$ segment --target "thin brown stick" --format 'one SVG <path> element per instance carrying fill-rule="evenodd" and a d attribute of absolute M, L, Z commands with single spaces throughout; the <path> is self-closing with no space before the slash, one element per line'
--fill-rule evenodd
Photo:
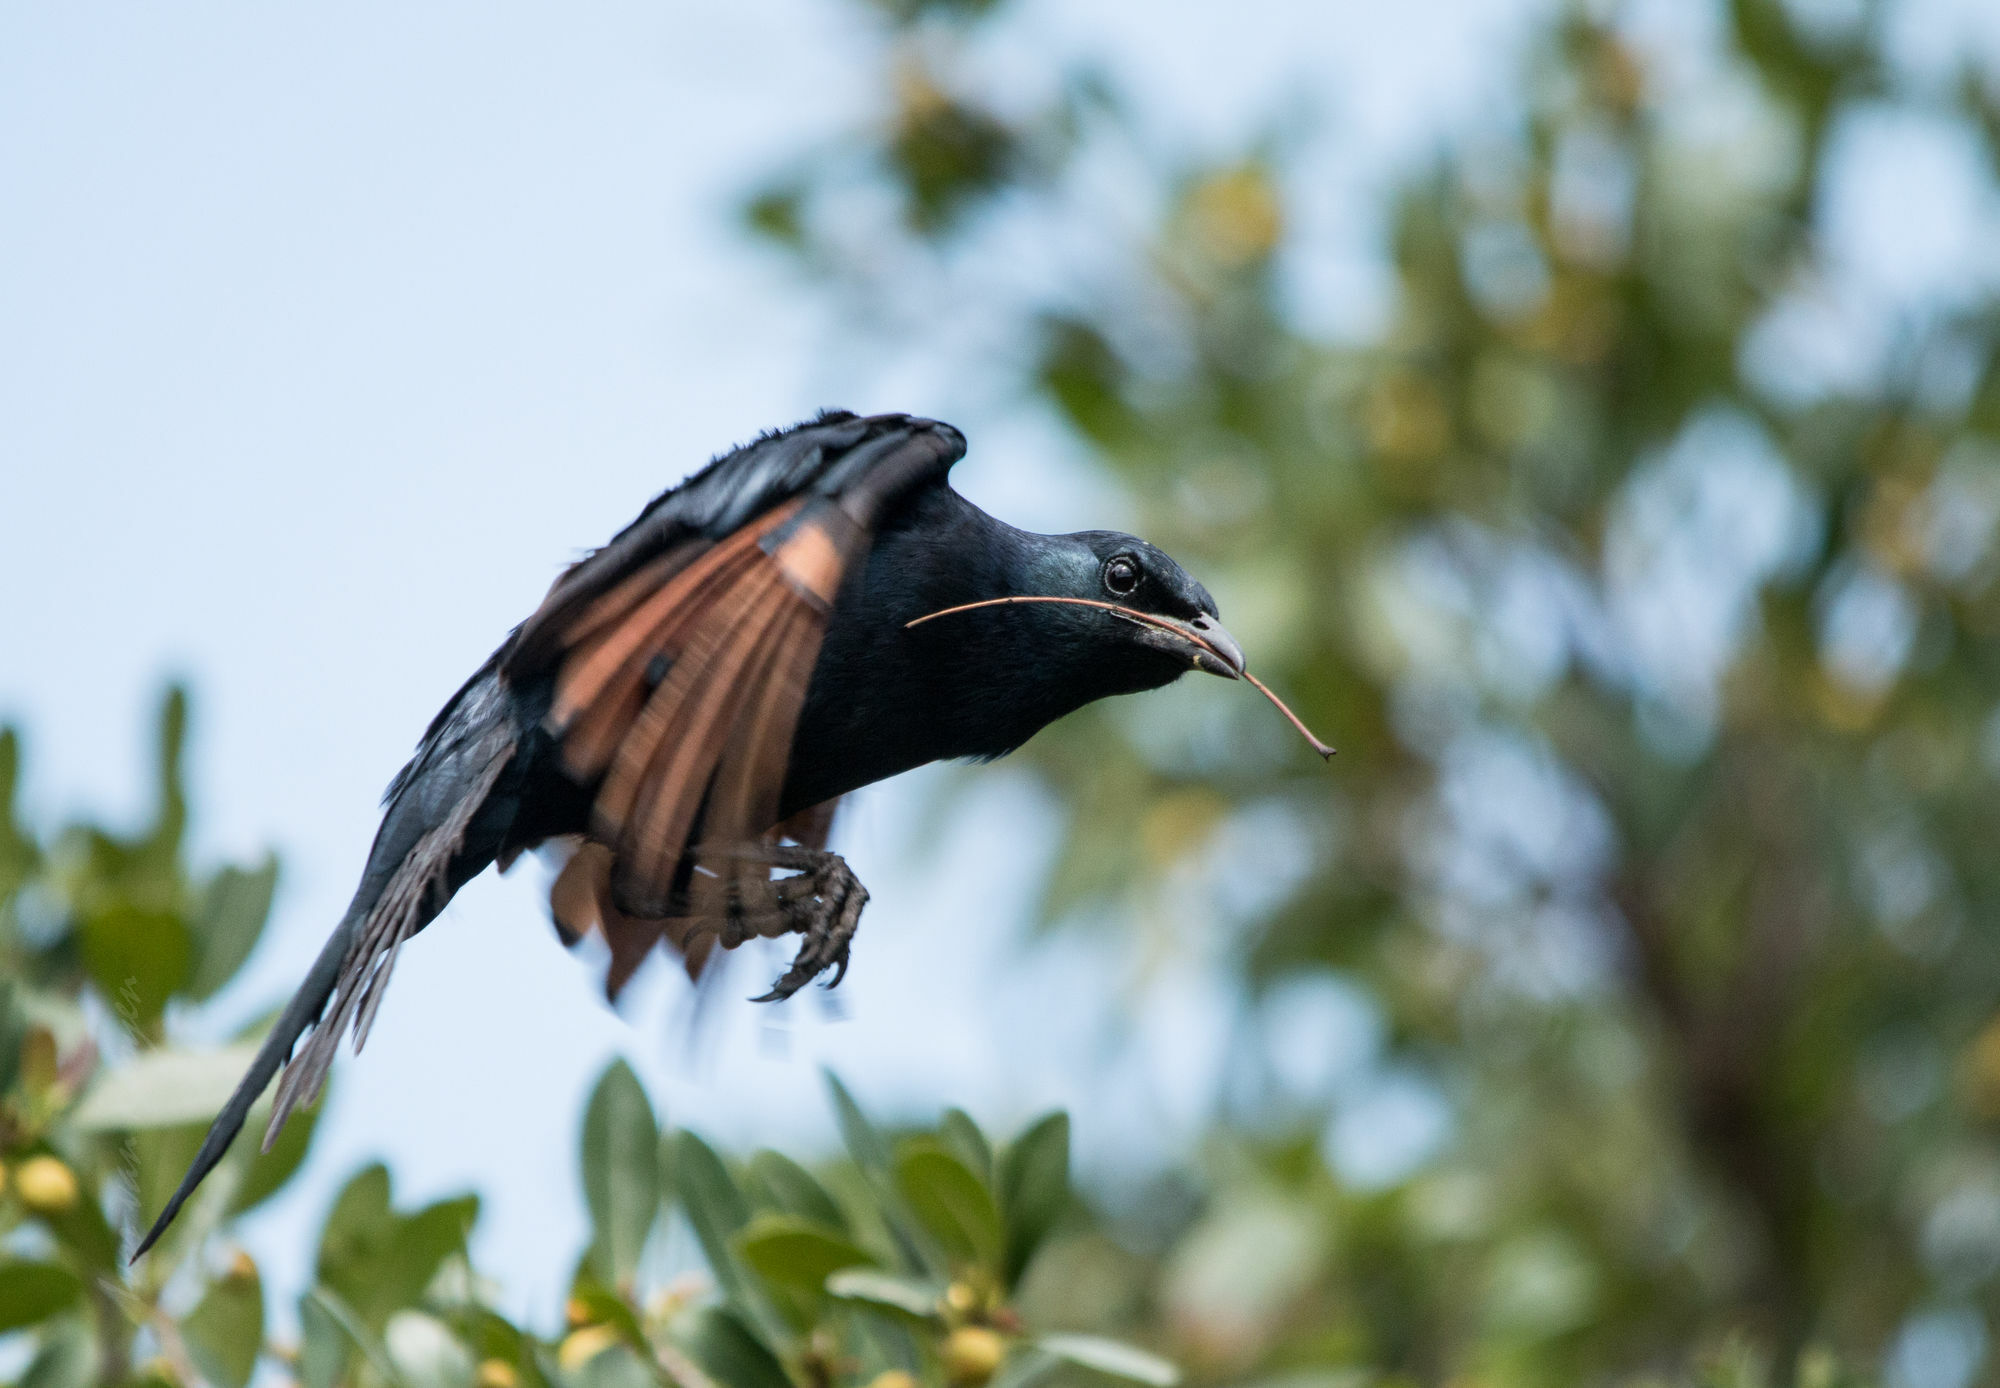
<path fill-rule="evenodd" d="M 1229 659 L 1193 629 L 1159 616 L 1105 601 L 1054 595 L 1015 595 L 953 606 L 929 613 L 905 623 L 906 630 L 937 618 L 978 609 L 1020 604 L 1045 603 L 1080 606 L 1103 610 L 1126 619 L 1168 631 L 1211 653 L 1227 668 Z M 1322 759 L 1330 759 L 1338 750 L 1319 739 L 1267 685 L 1243 668 L 1235 671 L 1275 706 Z"/>
<path fill-rule="evenodd" d="M 1083 606 L 1107 611 L 1141 623 L 1165 629 L 1193 640 L 1220 657 L 1220 653 L 1196 633 L 1169 620 L 1149 613 L 1105 601 L 1053 595 L 1015 595 L 963 604 L 935 611 L 905 623 L 906 630 L 941 617 L 978 609 L 1009 605 L 1043 603 Z"/>
<path fill-rule="evenodd" d="M 1322 759 L 1330 759 L 1337 754 L 1337 749 L 1319 739 L 1287 705 L 1266 685 L 1246 669 L 1241 671 L 1241 676 L 1267 698 L 1293 726 Z"/>

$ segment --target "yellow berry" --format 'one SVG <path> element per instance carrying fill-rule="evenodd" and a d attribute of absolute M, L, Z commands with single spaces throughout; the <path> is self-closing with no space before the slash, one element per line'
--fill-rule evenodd
<path fill-rule="evenodd" d="M 919 1381 L 905 1370 L 889 1370 L 880 1374 L 870 1381 L 866 1388 L 920 1388 Z"/>
<path fill-rule="evenodd" d="M 29 1159 L 21 1164 L 14 1176 L 15 1186 L 24 1205 L 34 1212 L 45 1215 L 61 1214 L 74 1207 L 79 1197 L 79 1188 L 75 1175 L 61 1160 L 53 1156 L 41 1155 Z"/>
<path fill-rule="evenodd" d="M 238 1248 L 234 1253 L 225 1275 L 229 1280 L 241 1282 L 257 1279 L 258 1270 L 254 1262 L 245 1250 Z"/>
<path fill-rule="evenodd" d="M 518 1377 L 514 1368 L 505 1361 L 495 1358 L 489 1358 L 480 1363 L 477 1374 L 477 1388 L 517 1388 Z"/>
<path fill-rule="evenodd" d="M 573 1328 L 589 1324 L 593 1319 L 589 1306 L 581 1298 L 571 1298 L 566 1301 L 565 1312 L 567 1322 Z"/>
<path fill-rule="evenodd" d="M 964 1281 L 955 1281 L 947 1287 L 944 1297 L 946 1305 L 952 1312 L 962 1315 L 969 1313 L 977 1306 L 979 1298 L 973 1287 Z"/>
<path fill-rule="evenodd" d="M 987 1382 L 997 1370 L 1005 1355 L 1005 1342 L 997 1332 L 984 1327 L 966 1326 L 953 1331 L 946 1339 L 943 1354 L 947 1375 L 954 1384 L 980 1385 Z"/>

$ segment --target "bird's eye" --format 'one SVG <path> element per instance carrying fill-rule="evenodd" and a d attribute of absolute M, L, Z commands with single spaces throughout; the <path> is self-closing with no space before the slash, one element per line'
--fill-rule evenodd
<path fill-rule="evenodd" d="M 1140 583 L 1141 572 L 1137 563 L 1131 556 L 1120 554 L 1108 560 L 1104 566 L 1102 579 L 1105 589 L 1115 596 L 1123 597 L 1132 593 Z"/>

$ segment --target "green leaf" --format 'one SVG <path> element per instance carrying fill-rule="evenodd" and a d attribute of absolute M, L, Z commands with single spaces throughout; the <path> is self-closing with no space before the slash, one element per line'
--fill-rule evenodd
<path fill-rule="evenodd" d="M 163 696 L 158 725 L 157 801 L 154 824 L 144 847 L 162 870 L 170 871 L 179 853 L 187 821 L 184 764 L 189 699 L 185 686 L 175 683 L 169 685 Z"/>
<path fill-rule="evenodd" d="M 983 1133 L 969 1115 L 954 1106 L 946 1110 L 941 1120 L 939 1136 L 943 1144 L 982 1181 L 990 1184 L 994 1173 L 991 1147 Z"/>
<path fill-rule="evenodd" d="M 733 1311 L 724 1307 L 700 1307 L 675 1323 L 675 1337 L 691 1357 L 719 1384 L 732 1388 L 794 1388 L 781 1363 Z"/>
<path fill-rule="evenodd" d="M 1122 1342 L 1095 1336 L 1064 1334 L 1044 1337 L 1035 1343 L 1039 1349 L 1069 1362 L 1124 1381 L 1150 1385 L 1154 1388 L 1170 1388 L 1180 1382 L 1180 1371 L 1171 1362 Z"/>
<path fill-rule="evenodd" d="M 75 1274 L 57 1264 L 22 1261 L 0 1263 L 0 1333 L 17 1330 L 77 1305 L 82 1295 L 82 1284 Z"/>
<path fill-rule="evenodd" d="M 582 1170 L 585 1195 L 594 1231 L 594 1248 L 603 1261 L 605 1275 L 616 1284 L 630 1284 L 662 1200 L 658 1125 L 644 1090 L 630 1066 L 620 1059 L 604 1070 L 586 1110 L 582 1139 Z"/>
<path fill-rule="evenodd" d="M 0 726 L 0 905 L 4 905 L 35 870 L 40 858 L 40 850 L 34 838 L 18 823 L 16 799 L 19 781 L 20 747 L 17 732 L 10 726 Z M 0 1091 L 8 1086 L 0 1082 Z"/>
<path fill-rule="evenodd" d="M 45 1214 L 39 1217 L 58 1242 L 90 1270 L 116 1277 L 120 1271 L 119 1236 L 110 1226 L 99 1203 L 86 1188 L 78 1199 L 65 1210 Z"/>
<path fill-rule="evenodd" d="M 390 1317 L 384 1336 L 384 1348 L 405 1388 L 472 1388 L 475 1372 L 473 1357 L 447 1326 L 435 1317 L 417 1311 L 403 1310 Z"/>
<path fill-rule="evenodd" d="M 455 1328 L 478 1361 L 497 1360 L 514 1368 L 526 1384 L 533 1385 L 539 1376 L 534 1353 L 537 1343 L 500 1313 L 478 1306 L 456 1308 Z"/>
<path fill-rule="evenodd" d="M 1001 1368 L 989 1382 L 986 1388 L 1035 1388 L 1063 1367 L 1063 1361 L 1043 1353 L 1031 1346 L 1016 1350 L 1008 1355 Z M 1296 1384 L 1284 1388 L 1300 1388 Z M 1317 1384 L 1308 1388 L 1318 1388 Z"/>
<path fill-rule="evenodd" d="M 74 1113 L 73 1120 L 83 1132 L 126 1131 L 208 1124 L 222 1107 L 257 1053 L 255 1043 L 202 1051 L 163 1049 L 142 1051 L 130 1061 L 100 1075 Z"/>
<path fill-rule="evenodd" d="M 299 1380 L 303 1388 L 331 1388 L 343 1377 L 353 1349 L 353 1343 L 345 1328 L 327 1307 L 323 1298 L 309 1291 L 300 1300 L 300 1344 L 298 1364 Z"/>
<path fill-rule="evenodd" d="M 842 1082 L 830 1069 L 821 1071 L 845 1145 L 864 1178 L 877 1197 L 882 1222 L 910 1271 L 939 1271 L 933 1252 L 919 1245 L 914 1217 L 904 1202 L 895 1178 L 893 1157 L 888 1142 L 872 1124 Z"/>
<path fill-rule="evenodd" d="M 325 1288 L 335 1293 L 369 1331 L 379 1331 L 393 1312 L 414 1303 L 433 1279 L 446 1258 L 461 1252 L 480 1205 L 475 1195 L 439 1202 L 406 1217 L 391 1210 L 388 1171 L 378 1163 L 358 1172 L 338 1198 L 324 1228 L 318 1261 L 318 1275 Z"/>
<path fill-rule="evenodd" d="M 133 1181 L 141 1225 L 162 1210 L 199 1150 L 205 1126 L 192 1124 L 179 1127 L 135 1129 L 126 1134 L 120 1161 L 125 1175 Z M 199 1247 L 213 1227 L 220 1212 L 215 1203 L 233 1192 L 239 1155 L 232 1149 L 210 1179 L 206 1181 L 165 1236 L 163 1260 L 178 1263 L 183 1252 Z"/>
<path fill-rule="evenodd" d="M 556 1348 L 531 1337 L 524 1337 L 525 1352 L 522 1367 L 532 1363 L 533 1373 L 523 1379 L 532 1388 L 563 1388 L 578 1381 L 564 1372 L 559 1362 Z"/>
<path fill-rule="evenodd" d="M 862 1302 L 896 1311 L 907 1316 L 926 1321 L 936 1320 L 944 1289 L 939 1285 L 864 1268 L 849 1268 L 834 1273 L 826 1281 L 826 1291 L 835 1298 Z"/>
<path fill-rule="evenodd" d="M 44 1338 L 40 1349 L 15 1384 L 15 1388 L 88 1388 L 97 1381 L 98 1356 L 96 1346 L 86 1326 L 80 1318 L 60 1326 Z"/>
<path fill-rule="evenodd" d="M 846 1087 L 831 1070 L 824 1070 L 823 1075 L 835 1112 L 836 1121 L 844 1142 L 853 1159 L 866 1175 L 886 1181 L 891 1176 L 892 1156 L 888 1143 L 865 1115 Z"/>
<path fill-rule="evenodd" d="M 570 1301 L 584 1307 L 588 1324 L 610 1327 L 627 1346 L 642 1350 L 647 1346 L 646 1334 L 631 1303 L 622 1295 L 606 1287 L 596 1280 L 590 1268 L 586 1266 L 581 1268 L 571 1288 Z"/>
<path fill-rule="evenodd" d="M 182 919 L 172 912 L 141 907 L 121 899 L 86 916 L 81 923 L 81 944 L 85 964 L 101 995 L 130 1028 L 149 1029 L 159 1021 L 167 999 L 185 985 L 193 965 L 193 941 Z"/>
<path fill-rule="evenodd" d="M 567 1382 L 574 1388 L 659 1388 L 662 1380 L 628 1344 L 613 1344 L 578 1366 L 568 1377 Z"/>
<path fill-rule="evenodd" d="M 300 1303 L 301 1326 L 304 1337 L 301 1352 L 301 1380 L 304 1388 L 333 1388 L 345 1379 L 347 1365 L 358 1350 L 381 1381 L 396 1383 L 394 1370 L 382 1349 L 361 1323 L 355 1311 L 331 1287 L 315 1286 L 302 1295 Z"/>
<path fill-rule="evenodd" d="M 324 1088 L 319 1102 L 307 1108 L 294 1109 L 268 1151 L 252 1150 L 247 1169 L 229 1201 L 229 1213 L 233 1215 L 253 1208 L 285 1186 L 301 1166 L 308 1152 L 321 1115 L 326 1109 L 333 1086 L 330 1080 Z M 249 1129 L 260 1136 L 269 1118 L 269 1105 L 261 1105 L 250 1114 Z"/>
<path fill-rule="evenodd" d="M 253 950 L 268 920 L 278 874 L 276 856 L 267 853 L 261 865 L 250 871 L 224 866 L 209 882 L 194 920 L 195 958 L 192 975 L 182 993 L 196 1001 L 209 998 L 234 976 Z"/>
<path fill-rule="evenodd" d="M 5 1093 L 13 1088 L 21 1072 L 24 1046 L 29 1026 L 29 1022 L 21 995 L 24 990 L 13 978 L 0 977 L 0 1093 Z M 5 890 L 0 888 L 0 908 L 4 908 Z M 4 916 L 0 914 L 0 924 L 4 924 Z"/>
<path fill-rule="evenodd" d="M 1002 1154 L 997 1168 L 997 1183 L 1006 1226 L 1005 1282 L 1010 1288 L 1018 1281 L 1030 1260 L 1069 1202 L 1069 1118 L 1064 1112 L 1050 1113 L 1025 1130 Z"/>
<path fill-rule="evenodd" d="M 429 1285 L 447 1259 L 464 1252 L 480 1208 L 480 1198 L 473 1194 L 434 1203 L 399 1221 L 388 1263 L 402 1275 L 398 1280 L 404 1301 L 414 1301 Z"/>
<path fill-rule="evenodd" d="M 190 1354 L 205 1379 L 221 1388 L 244 1388 L 254 1371 L 262 1349 L 264 1334 L 264 1301 L 260 1276 L 246 1260 L 212 1285 L 181 1327 Z"/>
<path fill-rule="evenodd" d="M 788 185 L 767 189 L 754 196 L 745 206 L 744 219 L 749 229 L 790 249 L 799 250 L 804 246 L 805 234 L 803 211 L 803 193 L 800 188 Z"/>
<path fill-rule="evenodd" d="M 950 1256 L 958 1260 L 997 1268 L 1004 1246 L 1000 1214 L 991 1192 L 966 1164 L 941 1145 L 922 1140 L 903 1151 L 896 1168 L 898 1186 L 916 1216 Z"/>
<path fill-rule="evenodd" d="M 754 1154 L 750 1163 L 751 1174 L 778 1209 L 844 1233 L 850 1232 L 848 1220 L 836 1201 L 820 1182 L 799 1164 L 775 1151 L 765 1150 Z"/>
<path fill-rule="evenodd" d="M 742 1306 L 749 1306 L 750 1292 L 733 1252 L 733 1240 L 750 1219 L 747 1202 L 718 1155 L 693 1133 L 682 1131 L 677 1138 L 674 1163 L 678 1196 L 722 1293 Z"/>
<path fill-rule="evenodd" d="M 768 1281 L 817 1293 L 824 1289 L 828 1276 L 840 1269 L 873 1262 L 871 1256 L 848 1240 L 823 1227 L 790 1215 L 764 1213 L 756 1217 L 736 1239 L 736 1249 L 745 1264 Z"/>
<path fill-rule="evenodd" d="M 317 1267 L 322 1281 L 361 1261 L 392 1238 L 394 1217 L 390 1209 L 391 1187 L 388 1169 L 378 1161 L 363 1168 L 352 1177 L 337 1196 L 323 1227 Z"/>

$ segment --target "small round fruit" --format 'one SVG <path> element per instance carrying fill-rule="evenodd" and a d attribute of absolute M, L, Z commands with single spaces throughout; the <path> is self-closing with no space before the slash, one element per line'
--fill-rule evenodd
<path fill-rule="evenodd" d="M 76 1177 L 65 1163 L 53 1156 L 38 1155 L 20 1164 L 14 1175 L 14 1185 L 22 1201 L 30 1210 L 43 1215 L 55 1215 L 65 1213 L 76 1205 L 80 1193 Z"/>
<path fill-rule="evenodd" d="M 981 1385 L 986 1383 L 998 1369 L 1005 1355 L 1005 1342 L 997 1332 L 986 1327 L 966 1326 L 953 1331 L 946 1339 L 943 1354 L 947 1375 L 954 1384 Z"/>

